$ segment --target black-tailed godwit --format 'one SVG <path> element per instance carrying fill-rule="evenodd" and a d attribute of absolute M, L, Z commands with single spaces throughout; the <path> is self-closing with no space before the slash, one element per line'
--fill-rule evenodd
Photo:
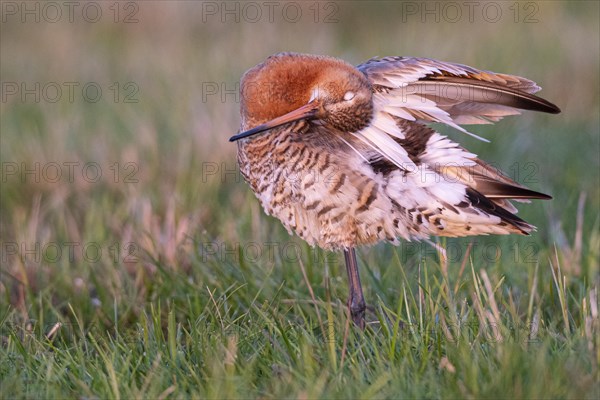
<path fill-rule="evenodd" d="M 258 198 L 267 214 L 277 217 L 290 232 L 294 232 L 310 244 L 329 250 L 343 250 L 349 279 L 349 306 L 353 322 L 364 328 L 365 305 L 354 248 L 360 245 L 373 244 L 384 240 L 397 244 L 399 239 L 422 240 L 431 236 L 458 236 L 496 234 L 527 234 L 535 228 L 515 215 L 516 210 L 509 200 L 550 199 L 547 195 L 530 190 L 507 177 L 452 140 L 429 127 L 429 123 L 442 123 L 468 133 L 461 125 L 491 123 L 509 115 L 519 114 L 520 109 L 556 113 L 561 112 L 554 104 L 532 94 L 540 89 L 534 82 L 521 77 L 480 70 L 463 65 L 424 58 L 390 57 L 369 60 L 355 67 L 341 60 L 330 57 L 290 53 L 280 53 L 244 73 L 241 84 L 241 131 L 229 140 L 238 142 L 238 160 L 241 172 Z"/>

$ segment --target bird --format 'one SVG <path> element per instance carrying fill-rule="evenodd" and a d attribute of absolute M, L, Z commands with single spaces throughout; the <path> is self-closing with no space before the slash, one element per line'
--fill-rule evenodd
<path fill-rule="evenodd" d="M 240 82 L 240 130 L 228 140 L 237 143 L 237 159 L 240 171 L 268 215 L 278 218 L 290 234 L 294 233 L 312 246 L 344 253 L 349 289 L 347 305 L 354 324 L 364 330 L 366 305 L 360 279 L 355 248 L 384 241 L 397 245 L 403 240 L 427 240 L 432 236 L 460 237 L 473 235 L 506 234 L 527 235 L 536 228 L 515 215 L 517 210 L 511 201 L 528 202 L 532 199 L 552 199 L 549 195 L 531 190 L 513 180 L 431 126 L 435 123 L 447 125 L 461 132 L 486 140 L 467 131 L 462 125 L 495 123 L 505 116 L 520 114 L 522 109 L 555 114 L 561 112 L 557 106 L 533 94 L 541 89 L 535 82 L 522 77 L 482 70 L 460 64 L 427 58 L 395 56 L 371 59 L 356 66 L 331 56 L 285 52 L 273 55 L 246 72 Z"/>

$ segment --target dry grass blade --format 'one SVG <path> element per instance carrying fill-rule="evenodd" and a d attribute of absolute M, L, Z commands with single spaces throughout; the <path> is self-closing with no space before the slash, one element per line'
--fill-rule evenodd
<path fill-rule="evenodd" d="M 571 333 L 570 326 L 568 311 L 566 288 L 566 276 L 563 276 L 561 270 L 560 266 L 560 262 L 557 255 L 556 258 L 556 269 L 550 260 L 550 267 L 552 274 L 552 276 L 558 296 L 559 301 L 560 305 L 560 309 L 562 314 L 564 326 L 564 331 L 567 336 Z M 555 253 L 557 250 L 555 246 Z"/>
<path fill-rule="evenodd" d="M 322 334 L 327 337 L 324 327 L 320 312 L 318 305 L 319 304 L 316 299 L 311 283 L 308 278 L 304 264 L 301 257 L 296 248 L 295 247 L 296 254 L 296 258 L 300 267 L 303 277 L 309 291 L 317 316 Z"/>

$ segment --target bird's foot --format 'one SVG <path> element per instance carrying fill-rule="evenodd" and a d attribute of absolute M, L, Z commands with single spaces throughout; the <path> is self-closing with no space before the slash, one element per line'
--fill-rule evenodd
<path fill-rule="evenodd" d="M 390 315 L 384 310 L 377 310 L 375 307 L 358 302 L 353 304 L 349 299 L 348 306 L 351 317 L 355 325 L 359 327 L 362 331 L 368 325 L 374 328 L 378 326 L 381 323 L 387 324 L 388 328 L 391 330 L 395 329 L 395 326 L 398 325 L 400 330 L 404 328 L 404 324 L 400 319 Z M 379 319 L 378 315 L 383 317 L 383 319 Z"/>
<path fill-rule="evenodd" d="M 354 323 L 362 330 L 364 330 L 366 325 L 365 318 L 365 312 L 367 308 L 363 298 L 359 299 L 351 298 L 348 301 L 348 305 L 351 317 Z"/>

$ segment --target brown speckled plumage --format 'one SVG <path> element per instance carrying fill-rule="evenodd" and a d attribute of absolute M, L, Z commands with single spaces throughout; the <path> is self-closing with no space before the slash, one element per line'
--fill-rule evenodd
<path fill-rule="evenodd" d="M 290 233 L 294 232 L 309 243 L 326 249 L 345 250 L 351 285 L 350 309 L 355 302 L 352 291 L 359 289 L 358 272 L 353 270 L 354 253 L 348 253 L 356 246 L 386 240 L 397 244 L 399 239 L 425 239 L 431 235 L 454 236 L 489 234 L 528 233 L 534 228 L 515 215 L 516 210 L 509 200 L 525 201 L 549 196 L 529 190 L 495 170 L 456 143 L 427 126 L 431 122 L 444 123 L 467 133 L 460 125 L 495 121 L 524 109 L 556 113 L 559 108 L 532 94 L 540 88 L 527 79 L 429 59 L 397 57 L 370 60 L 356 67 L 334 58 L 290 53 L 282 53 L 270 57 L 263 63 L 249 70 L 242 79 L 241 132 L 230 140 L 238 140 L 238 160 L 241 171 L 267 213 L 280 219 Z M 354 321 L 361 325 L 360 304 L 353 311 Z"/>

